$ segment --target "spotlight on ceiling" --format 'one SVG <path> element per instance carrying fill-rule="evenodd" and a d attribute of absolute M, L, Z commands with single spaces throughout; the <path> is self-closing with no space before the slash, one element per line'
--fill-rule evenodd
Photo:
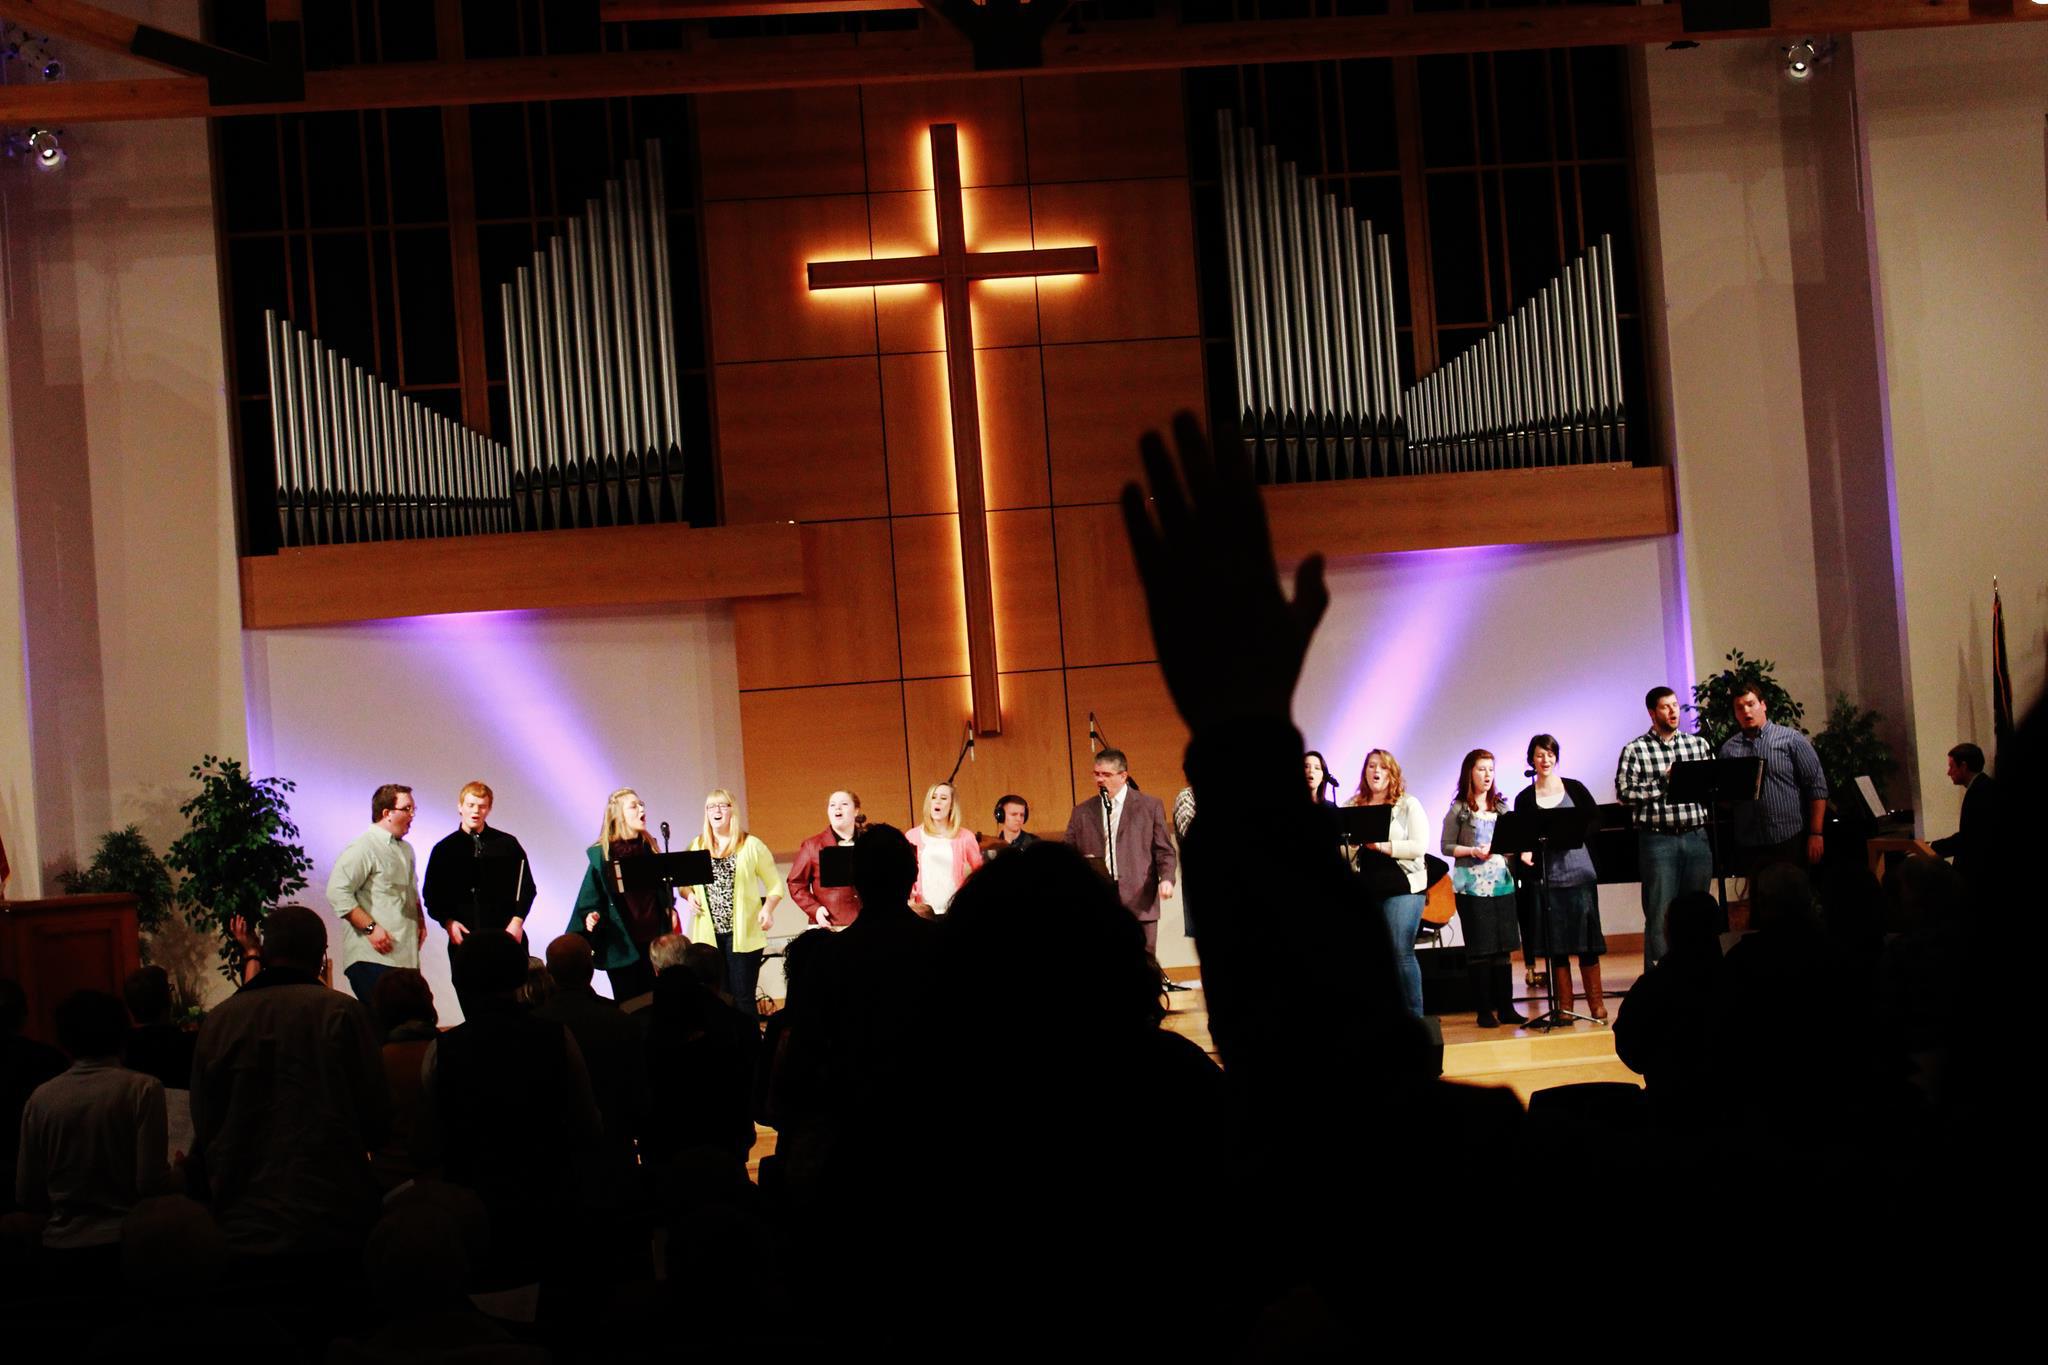
<path fill-rule="evenodd" d="M 56 131 L 38 128 L 29 130 L 26 139 L 28 155 L 37 169 L 48 171 L 56 170 L 64 164 L 66 156 Z"/>
<path fill-rule="evenodd" d="M 1786 76 L 1793 80 L 1809 79 L 1820 57 L 1813 40 L 1802 39 L 1784 48 L 1784 68 Z"/>

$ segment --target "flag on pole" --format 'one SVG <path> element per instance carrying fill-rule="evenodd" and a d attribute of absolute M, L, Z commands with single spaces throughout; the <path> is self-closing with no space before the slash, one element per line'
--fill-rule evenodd
<path fill-rule="evenodd" d="M 1992 670 L 1991 679 L 1995 745 L 2000 749 L 2015 730 L 2010 676 L 2001 601 L 1996 580 L 1994 576 L 1991 630 Z M 1995 753 L 1993 766 L 1995 774 Z"/>
<path fill-rule="evenodd" d="M 11 875 L 11 867 L 8 860 L 4 844 L 4 840 L 0 840 L 0 893 L 4 893 L 5 886 Z"/>

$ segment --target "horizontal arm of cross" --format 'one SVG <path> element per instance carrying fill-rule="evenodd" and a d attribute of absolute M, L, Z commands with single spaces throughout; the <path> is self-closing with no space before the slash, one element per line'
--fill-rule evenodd
<path fill-rule="evenodd" d="M 924 256 L 808 263 L 808 288 L 815 289 L 929 283 L 947 278 L 947 258 L 941 254 Z M 1099 261 L 1095 246 L 972 253 L 957 257 L 960 273 L 970 280 L 1099 272 Z"/>

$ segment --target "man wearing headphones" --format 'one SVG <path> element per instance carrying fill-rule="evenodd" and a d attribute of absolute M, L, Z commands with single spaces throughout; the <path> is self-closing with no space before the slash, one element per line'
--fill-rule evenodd
<path fill-rule="evenodd" d="M 983 849 L 984 858 L 1011 851 L 1019 851 L 1039 841 L 1037 836 L 1026 831 L 1025 826 L 1029 818 L 1029 803 L 1020 795 L 1006 794 L 997 801 L 992 814 L 998 826 L 996 833 L 987 840 Z"/>

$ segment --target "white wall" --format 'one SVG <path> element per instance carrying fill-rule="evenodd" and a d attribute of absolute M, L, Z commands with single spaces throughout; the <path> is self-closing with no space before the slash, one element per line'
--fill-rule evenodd
<path fill-rule="evenodd" d="M 610 792 L 633 786 L 648 804 L 651 826 L 667 819 L 680 849 L 701 825 L 704 792 L 721 785 L 735 791 L 745 815 L 736 666 L 729 609 L 700 607 L 602 612 L 510 612 L 420 618 L 325 628 L 249 632 L 247 652 L 252 760 L 258 772 L 296 781 L 291 807 L 314 868 L 301 901 L 325 912 L 324 886 L 336 854 L 368 825 L 370 794 L 384 781 L 412 785 L 420 811 L 411 838 L 422 874 L 432 844 L 455 828 L 456 793 L 466 781 L 483 780 L 496 792 L 492 823 L 519 836 L 529 855 L 539 893 L 527 934 L 537 956 L 565 928 Z M 445 937 L 435 931 L 422 963 L 446 1023 L 461 1017 L 448 981 Z M 330 916 L 332 939 L 338 946 L 342 929 Z"/>
<path fill-rule="evenodd" d="M 1465 752 L 1482 747 L 1496 753 L 1500 788 L 1510 798 L 1523 787 L 1527 741 L 1539 731 L 1559 739 L 1563 772 L 1584 782 L 1599 801 L 1612 801 L 1618 750 L 1648 726 L 1642 696 L 1659 683 L 1682 687 L 1686 656 L 1673 541 L 1661 537 L 1590 545 L 1433 551 L 1342 561 L 1329 569 L 1332 605 L 1304 667 L 1295 713 L 1309 746 L 1325 753 L 1345 800 L 1355 791 L 1366 751 L 1386 747 L 1402 763 L 1406 784 L 1437 822 L 1450 805 Z M 1633 886 L 1603 887 L 1603 921 L 1610 932 L 1641 932 L 1640 897 Z"/>
<path fill-rule="evenodd" d="M 43 174 L 17 163 L 0 168 L 0 194 L 6 198 L 7 387 L 0 454 L 11 466 L 0 486 L 0 548 L 12 552 L 0 587 L 13 587 L 0 625 L 12 626 L 20 660 L 1 670 L 0 831 L 26 875 L 16 894 L 52 889 L 48 874 L 88 853 L 104 829 L 134 821 L 162 848 L 181 827 L 175 809 L 190 787 L 185 773 L 205 753 L 239 755 L 243 742 L 239 620 L 218 282 L 205 125 L 197 121 L 83 125 L 65 130 L 68 164 Z M 76 79 L 137 72 L 136 64 L 63 43 L 64 58 Z M 196 2 L 117 5 L 176 31 L 197 31 Z M 33 791 L 34 820 L 26 820 L 24 790 Z"/>
<path fill-rule="evenodd" d="M 1952 831 L 1961 797 L 1943 778 L 1945 749 L 1966 738 L 1991 751 L 1989 610 L 1991 578 L 2000 578 L 2015 700 L 2022 712 L 2043 687 L 2048 608 L 2048 406 L 2042 378 L 2048 351 L 2048 184 L 2044 184 L 2044 113 L 2048 113 L 2048 25 L 2000 25 L 1953 33 L 1859 35 L 1856 47 L 1880 270 L 1890 408 L 1924 830 L 1936 834 Z"/>

